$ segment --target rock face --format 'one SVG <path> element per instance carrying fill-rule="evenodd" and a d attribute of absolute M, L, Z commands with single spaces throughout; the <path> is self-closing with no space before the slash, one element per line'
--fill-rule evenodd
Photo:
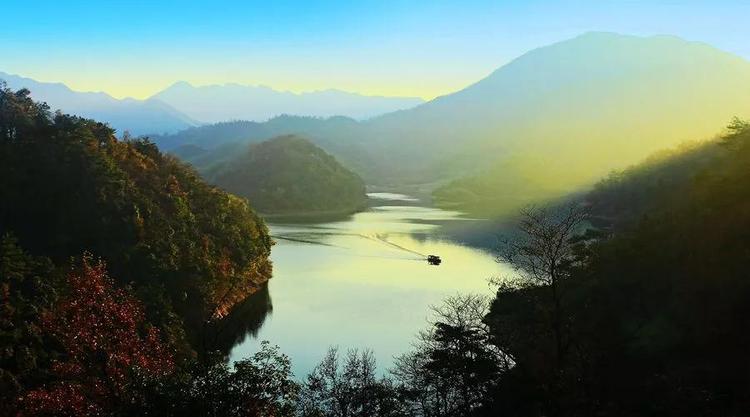
<path fill-rule="evenodd" d="M 242 153 L 216 168 L 209 175 L 217 185 L 228 191 L 247 198 L 259 212 L 269 214 L 313 213 L 320 212 L 352 212 L 364 206 L 366 200 L 365 187 L 361 178 L 337 162 L 335 158 L 305 139 L 294 136 L 282 136 L 257 144 L 251 145 Z"/>

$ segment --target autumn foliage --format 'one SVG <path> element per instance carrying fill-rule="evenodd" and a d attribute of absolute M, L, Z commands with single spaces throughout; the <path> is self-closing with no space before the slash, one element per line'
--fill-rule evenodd
<path fill-rule="evenodd" d="M 139 396 L 134 382 L 141 377 L 155 377 L 166 376 L 174 371 L 173 357 L 168 346 L 162 342 L 158 329 L 146 325 L 142 304 L 126 290 L 114 287 L 102 261 L 94 261 L 91 256 L 85 255 L 82 260 L 81 265 L 69 274 L 70 293 L 59 301 L 52 310 L 43 313 L 41 321 L 44 330 L 54 342 L 59 344 L 64 355 L 54 362 L 51 369 L 56 382 L 29 392 L 22 399 L 22 416 L 63 415 L 75 416 L 98 415 L 119 404 L 137 402 Z"/>
<path fill-rule="evenodd" d="M 264 221 L 255 214 L 247 201 L 227 193 L 207 183 L 190 167 L 160 150 L 146 138 L 116 137 L 114 131 L 102 123 L 50 111 L 49 107 L 32 99 L 28 90 L 12 91 L 0 81 L 0 235 L 11 233 L 28 253 L 49 258 L 56 265 L 63 265 L 85 250 L 105 259 L 116 283 L 130 285 L 143 302 L 150 321 L 169 335 L 188 357 L 193 349 L 202 353 L 215 347 L 205 345 L 204 322 L 223 316 L 237 303 L 256 291 L 271 275 L 270 253 L 271 241 Z"/>

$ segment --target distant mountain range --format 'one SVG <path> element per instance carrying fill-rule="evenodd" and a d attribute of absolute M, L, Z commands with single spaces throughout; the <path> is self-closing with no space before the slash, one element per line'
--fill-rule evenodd
<path fill-rule="evenodd" d="M 291 118 L 250 126 L 235 125 L 231 135 L 218 137 L 210 127 L 202 127 L 159 139 L 171 147 L 190 143 L 209 150 L 232 140 L 260 141 L 263 130 L 272 127 L 273 134 L 302 134 L 333 154 L 344 164 L 357 171 L 370 183 L 402 185 L 406 182 L 441 182 L 467 175 L 477 175 L 484 187 L 476 192 L 510 201 L 532 189 L 531 195 L 563 193 L 588 184 L 611 171 L 637 162 L 659 149 L 671 147 L 684 141 L 705 139 L 714 136 L 735 116 L 750 118 L 750 62 L 705 44 L 668 36 L 639 37 L 595 32 L 533 50 L 501 67 L 484 79 L 456 93 L 441 97 L 413 108 L 390 113 L 364 121 L 339 121 Z"/>
<path fill-rule="evenodd" d="M 397 110 L 413 107 L 424 102 L 419 98 L 411 98 L 368 96 L 336 90 L 318 91 L 298 94 L 273 90 L 267 87 L 256 87 L 233 84 L 199 87 L 195 87 L 186 82 L 179 82 L 145 100 L 114 98 L 103 92 L 76 92 L 61 83 L 41 82 L 16 75 L 0 72 L 0 80 L 5 80 L 11 89 L 29 88 L 34 99 L 47 102 L 53 110 L 60 109 L 64 112 L 107 122 L 120 132 L 127 130 L 134 135 L 166 134 L 202 124 L 234 120 L 263 121 L 281 115 L 295 115 L 323 117 L 344 116 L 356 119 L 364 119 Z"/>
<path fill-rule="evenodd" d="M 421 98 L 368 96 L 331 89 L 297 94 L 292 92 L 278 91 L 268 87 L 233 84 L 202 86 L 197 87 L 183 81 L 175 84 L 151 97 L 163 101 L 193 118 L 210 123 L 234 120 L 263 121 L 281 115 L 295 115 L 321 117 L 344 116 L 356 119 L 365 119 L 393 111 L 411 108 L 424 102 Z"/>
<path fill-rule="evenodd" d="M 67 113 L 107 122 L 120 133 L 127 130 L 133 135 L 156 134 L 173 132 L 200 124 L 200 123 L 161 101 L 156 99 L 138 100 L 129 98 L 125 99 L 116 99 L 104 93 L 98 92 L 77 92 L 60 83 L 39 82 L 32 79 L 0 72 L 0 80 L 4 80 L 11 89 L 27 88 L 35 100 L 47 102 L 53 110 L 59 109 Z"/>
<path fill-rule="evenodd" d="M 401 186 L 406 183 L 442 185 L 456 178 L 472 176 L 474 180 L 457 184 L 441 196 L 483 198 L 489 195 L 496 201 L 521 202 L 528 198 L 564 193 L 589 184 L 610 172 L 637 162 L 656 151 L 687 141 L 713 137 L 735 116 L 750 118 L 750 62 L 705 44 L 668 36 L 641 37 L 595 32 L 530 51 L 462 90 L 412 107 L 361 120 L 367 116 L 390 109 L 414 106 L 419 100 L 373 98 L 332 91 L 304 94 L 279 93 L 266 88 L 230 85 L 197 88 L 181 82 L 144 101 L 115 99 L 100 93 L 74 93 L 60 84 L 40 84 L 29 87 L 40 98 L 63 110 L 109 121 L 119 129 L 137 124 L 133 118 L 123 121 L 117 118 L 125 109 L 142 111 L 155 122 L 130 130 L 136 132 L 168 132 L 185 127 L 181 132 L 153 136 L 160 146 L 203 166 L 215 165 L 231 155 L 237 145 L 287 134 L 300 134 L 336 157 L 344 165 L 362 175 L 368 183 Z M 199 127 L 197 121 L 256 117 L 257 121 L 231 121 Z M 262 120 L 276 113 L 306 113 L 311 117 L 288 115 Z M 61 90 L 68 103 L 49 92 Z M 340 112 L 353 117 L 322 117 Z M 107 115 L 95 114 L 103 109 L 113 112 Z M 11 86 L 22 86 L 11 79 Z"/>

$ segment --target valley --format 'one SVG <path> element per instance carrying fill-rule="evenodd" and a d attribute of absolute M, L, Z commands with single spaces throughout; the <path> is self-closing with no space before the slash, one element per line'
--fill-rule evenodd
<path fill-rule="evenodd" d="M 230 5 L 186 4 L 160 11 L 161 4 L 46 5 L 7 19 L 0 29 L 0 46 L 7 47 L 7 72 L 0 72 L 0 417 L 224 416 L 229 417 L 525 417 L 745 416 L 750 408 L 750 338 L 746 330 L 750 304 L 750 54 L 745 41 L 750 7 L 701 5 L 696 2 L 619 2 L 562 4 L 414 2 L 399 4 L 260 4 L 230 1 Z M 677 36 L 660 34 L 662 27 L 678 27 Z M 143 6 L 156 14 L 133 15 Z"/>

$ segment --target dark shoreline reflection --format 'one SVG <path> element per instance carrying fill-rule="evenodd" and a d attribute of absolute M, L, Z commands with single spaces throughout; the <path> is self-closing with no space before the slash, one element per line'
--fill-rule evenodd
<path fill-rule="evenodd" d="M 272 312 L 273 308 L 268 283 L 264 283 L 258 291 L 248 297 L 241 303 L 237 305 L 231 310 L 230 314 L 220 321 L 215 324 L 211 330 L 214 339 L 213 346 L 218 350 L 225 354 L 229 354 L 234 347 L 243 343 L 249 337 L 256 337 L 267 318 Z"/>

